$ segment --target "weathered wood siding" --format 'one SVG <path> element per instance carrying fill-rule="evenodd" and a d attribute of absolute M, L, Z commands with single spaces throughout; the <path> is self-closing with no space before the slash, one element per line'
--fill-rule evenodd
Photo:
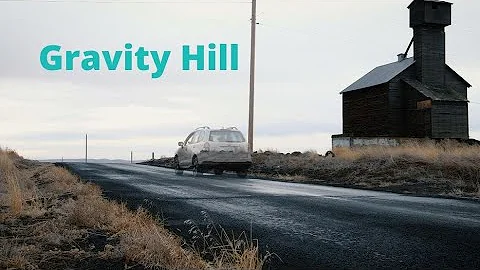
<path fill-rule="evenodd" d="M 429 86 L 438 87 L 442 88 L 445 83 L 445 35 L 444 28 L 440 26 L 424 25 L 426 26 L 418 26 L 414 28 L 414 57 L 416 62 L 417 78 L 419 81 Z"/>
<path fill-rule="evenodd" d="M 468 88 L 466 83 L 462 80 L 453 72 L 448 68 L 446 68 L 445 76 L 445 80 L 446 86 L 449 89 L 456 91 L 456 92 L 461 94 L 466 100 L 467 98 L 467 90 Z"/>
<path fill-rule="evenodd" d="M 401 80 L 403 78 L 415 78 L 416 71 L 414 66 L 412 66 L 407 69 L 398 75 L 390 81 L 389 90 L 389 107 L 388 111 L 389 117 L 389 135 L 395 137 L 403 137 L 408 135 L 407 127 L 406 108 L 406 98 L 407 98 L 403 84 Z"/>
<path fill-rule="evenodd" d="M 380 85 L 360 90 L 349 92 L 343 94 L 343 126 L 344 134 L 351 136 L 362 136 L 366 137 L 379 136 L 389 136 L 389 123 L 388 108 L 389 100 L 388 91 L 389 83 Z"/>
<path fill-rule="evenodd" d="M 468 107 L 468 102 L 437 101 L 436 101 L 432 105 L 432 138 L 450 138 L 469 139 Z"/>
<path fill-rule="evenodd" d="M 430 99 L 422 94 L 405 83 L 402 83 L 402 86 L 405 92 L 405 107 L 406 127 L 406 131 L 407 137 L 421 138 L 430 137 L 432 133 L 431 110 L 430 108 L 419 108 L 417 103 L 428 100 Z"/>

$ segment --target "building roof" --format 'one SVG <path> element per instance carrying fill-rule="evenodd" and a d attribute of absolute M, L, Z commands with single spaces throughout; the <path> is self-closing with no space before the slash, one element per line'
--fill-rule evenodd
<path fill-rule="evenodd" d="M 429 98 L 430 98 L 435 101 L 468 101 L 466 98 L 462 97 L 462 95 L 451 89 L 446 88 L 446 89 L 433 88 L 426 85 L 414 79 L 402 79 L 403 81 L 424 95 Z"/>
<path fill-rule="evenodd" d="M 339 93 L 342 94 L 348 92 L 362 89 L 386 83 L 388 82 L 415 63 L 413 57 L 399 61 L 380 66 L 374 69 L 358 80 Z M 463 82 L 469 87 L 472 87 L 467 81 L 451 68 L 450 66 L 446 65 L 447 69 L 448 69 Z"/>
<path fill-rule="evenodd" d="M 453 5 L 451 2 L 436 0 L 423 0 L 423 2 L 432 2 L 443 3 Z M 419 0 L 415 0 L 407 7 L 409 8 L 411 7 L 413 3 L 417 2 Z"/>
<path fill-rule="evenodd" d="M 352 91 L 374 86 L 389 82 L 389 81 L 409 67 L 415 62 L 412 56 L 403 60 L 377 67 L 355 82 L 341 92 L 341 94 Z"/>
<path fill-rule="evenodd" d="M 467 89 L 468 88 L 473 86 L 469 83 L 462 77 L 453 69 L 450 66 L 446 65 L 449 70 L 462 81 L 467 85 Z"/>

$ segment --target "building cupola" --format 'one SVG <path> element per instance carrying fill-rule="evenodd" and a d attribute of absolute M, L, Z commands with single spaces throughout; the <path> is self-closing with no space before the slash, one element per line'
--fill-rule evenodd
<path fill-rule="evenodd" d="M 409 5 L 410 15 L 410 26 L 414 32 L 414 56 L 416 68 L 416 75 L 418 80 L 428 86 L 436 88 L 445 88 L 445 82 L 446 55 L 445 50 L 445 27 L 451 25 L 451 3 L 443 1 L 427 0 L 415 0 Z"/>

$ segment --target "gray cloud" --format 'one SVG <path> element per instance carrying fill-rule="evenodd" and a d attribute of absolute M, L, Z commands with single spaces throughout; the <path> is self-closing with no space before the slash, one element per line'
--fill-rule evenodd
<path fill-rule="evenodd" d="M 2 124 L 0 142 L 12 144 L 33 157 L 64 154 L 79 155 L 83 132 L 91 132 L 92 139 L 115 141 L 94 151 L 99 157 L 121 155 L 137 141 L 138 149 L 172 152 L 171 139 L 182 136 L 194 127 L 203 125 L 222 126 L 236 125 L 245 131 L 248 118 L 250 7 L 246 4 L 109 4 L 39 3 L 31 2 L 0 2 L 0 94 L 2 98 L 0 113 Z M 396 54 L 405 50 L 413 32 L 408 26 L 408 5 L 411 0 L 362 2 L 346 1 L 286 1 L 266 0 L 259 2 L 259 8 L 257 45 L 255 131 L 258 137 L 273 139 L 261 141 L 259 147 L 272 147 L 281 149 L 282 145 L 267 145 L 271 142 L 281 142 L 290 147 L 301 147 L 304 140 L 323 133 L 320 147 L 327 148 L 330 144 L 327 134 L 341 133 L 342 117 L 340 91 L 376 66 L 395 61 Z M 71 72 L 49 72 L 42 69 L 39 62 L 39 52 L 46 44 L 60 44 L 66 49 L 117 50 L 126 42 L 154 50 L 173 50 L 167 71 L 162 79 L 152 80 L 148 72 L 107 72 L 89 73 L 78 70 Z M 480 69 L 479 65 L 480 17 L 475 13 L 480 7 L 479 1 L 456 0 L 453 7 L 453 25 L 447 28 L 447 62 L 474 86 L 469 92 L 469 100 L 480 102 Z M 240 47 L 240 70 L 236 72 L 181 72 L 181 45 L 206 44 L 210 42 L 238 43 Z M 470 124 L 473 135 L 480 129 L 480 105 L 472 103 L 470 107 Z"/>

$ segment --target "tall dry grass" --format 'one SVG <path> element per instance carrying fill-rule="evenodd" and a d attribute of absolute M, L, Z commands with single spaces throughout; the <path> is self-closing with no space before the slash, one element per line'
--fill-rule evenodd
<path fill-rule="evenodd" d="M 12 151 L 8 150 L 4 150 L 0 149 L 0 179 L 6 186 L 6 193 L 8 204 L 10 210 L 12 215 L 18 216 L 21 212 L 23 208 L 23 198 L 22 191 L 20 186 L 19 177 L 19 172 L 12 160 L 12 156 L 16 155 L 16 153 Z"/>
<path fill-rule="evenodd" d="M 170 234 L 159 221 L 154 218 L 146 211 L 140 208 L 135 212 L 131 212 L 124 204 L 119 204 L 100 199 L 95 196 L 88 198 L 88 202 L 81 199 L 65 207 L 71 207 L 69 221 L 78 226 L 117 232 L 121 240 L 121 250 L 129 261 L 138 262 L 148 267 L 166 269 L 227 269 L 250 270 L 261 269 L 266 261 L 260 257 L 257 242 L 248 241 L 244 233 L 238 237 L 230 236 L 222 229 L 216 229 L 216 236 L 210 231 L 208 235 L 201 232 L 203 245 L 201 249 L 196 245 L 191 246 L 193 251 L 183 250 L 181 239 Z M 197 226 L 193 233 L 199 233 Z"/>
<path fill-rule="evenodd" d="M 335 158 L 320 156 L 314 151 L 307 151 L 300 155 L 268 154 L 260 153 L 253 155 L 254 165 L 252 169 L 253 173 L 262 176 L 272 176 L 281 180 L 297 182 L 317 182 L 348 186 L 356 186 L 364 188 L 382 188 L 382 190 L 405 191 L 413 193 L 454 195 L 459 196 L 480 197 L 480 146 L 472 146 L 453 141 L 446 140 L 441 142 L 430 141 L 405 143 L 395 147 L 383 146 L 368 146 L 352 148 L 334 148 Z"/>
<path fill-rule="evenodd" d="M 17 232 L 15 239 L 0 238 L 0 245 L 4 247 L 0 252 L 0 268 L 15 269 L 37 269 L 41 263 L 45 263 L 54 256 L 62 256 L 61 251 L 56 255 L 46 251 L 45 247 L 70 245 L 81 240 L 89 230 L 105 232 L 118 240 L 117 246 L 106 245 L 104 251 L 88 256 L 98 256 L 102 258 L 123 259 L 126 263 L 154 269 L 259 269 L 258 250 L 257 245 L 251 245 L 247 248 L 224 250 L 221 257 L 216 257 L 207 262 L 201 255 L 193 250 L 184 248 L 182 239 L 168 231 L 160 221 L 141 208 L 135 211 L 130 210 L 125 204 L 120 204 L 103 198 L 101 189 L 94 184 L 82 182 L 78 177 L 71 174 L 67 169 L 54 166 L 50 164 L 33 163 L 20 157 L 15 152 L 0 150 L 0 194 L 7 199 L 9 224 L 20 227 L 11 229 Z M 25 227 L 18 221 L 21 216 L 34 223 Z M 29 243 L 36 242 L 27 246 L 23 245 L 22 235 L 28 238 Z M 77 254 L 86 254 L 87 250 L 78 250 Z M 2 220 L 5 213 L 0 209 Z"/>
<path fill-rule="evenodd" d="M 244 231 L 239 235 L 235 235 L 234 233 L 228 234 L 226 230 L 220 225 L 215 223 L 206 211 L 201 211 L 203 222 L 207 224 L 202 228 L 194 220 L 188 220 L 184 222 L 189 228 L 189 232 L 191 239 L 191 247 L 199 254 L 211 261 L 214 269 L 261 270 L 265 264 L 274 254 L 267 253 L 261 258 L 257 240 L 253 239 L 251 230 L 249 236 Z"/>
<path fill-rule="evenodd" d="M 399 160 L 406 159 L 434 163 L 440 163 L 445 164 L 459 162 L 463 162 L 480 161 L 480 146 L 472 146 L 464 144 L 451 140 L 446 140 L 439 143 L 433 141 L 419 142 L 410 142 L 393 147 L 385 146 L 374 146 L 351 148 L 338 148 L 334 149 L 337 157 L 343 159 L 351 161 L 355 161 L 363 159 L 386 159 Z"/>
<path fill-rule="evenodd" d="M 130 211 L 125 204 L 120 204 L 106 200 L 97 195 L 101 193 L 99 189 L 81 197 L 76 201 L 72 201 L 66 205 L 68 216 L 68 220 L 70 223 L 80 227 L 99 229 L 115 233 L 120 237 L 121 249 L 124 253 L 127 260 L 140 263 L 145 266 L 154 268 L 171 269 L 207 269 L 207 264 L 197 254 L 184 250 L 181 246 L 181 240 L 177 237 L 168 232 L 165 228 L 146 211 L 140 208 L 135 212 Z"/>

